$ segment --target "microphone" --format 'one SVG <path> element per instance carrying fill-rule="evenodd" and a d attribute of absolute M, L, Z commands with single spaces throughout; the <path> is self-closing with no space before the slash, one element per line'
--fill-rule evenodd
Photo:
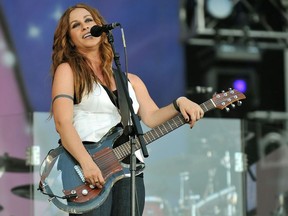
<path fill-rule="evenodd" d="M 106 24 L 102 26 L 95 25 L 91 28 L 90 32 L 92 36 L 97 37 L 98 37 L 104 32 L 108 32 L 108 31 L 113 29 L 117 27 L 118 26 L 120 26 L 120 23 L 114 22 L 116 23 Z"/>

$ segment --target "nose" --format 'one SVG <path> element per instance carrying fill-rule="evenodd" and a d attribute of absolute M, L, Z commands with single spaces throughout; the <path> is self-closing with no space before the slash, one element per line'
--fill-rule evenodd
<path fill-rule="evenodd" d="M 87 29 L 88 31 L 89 27 L 90 26 L 83 26 L 83 30 L 86 30 Z"/>

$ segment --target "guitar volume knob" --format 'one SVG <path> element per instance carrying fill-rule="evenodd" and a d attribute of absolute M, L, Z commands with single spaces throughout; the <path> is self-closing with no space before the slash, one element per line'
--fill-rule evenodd
<path fill-rule="evenodd" d="M 87 189 L 83 189 L 81 193 L 83 193 L 81 194 L 85 196 L 88 195 L 88 190 Z"/>

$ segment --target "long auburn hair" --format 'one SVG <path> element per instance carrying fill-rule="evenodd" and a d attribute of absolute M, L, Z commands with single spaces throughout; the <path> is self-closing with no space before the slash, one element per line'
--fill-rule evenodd
<path fill-rule="evenodd" d="M 97 78 L 93 72 L 88 59 L 80 53 L 79 53 L 75 47 L 71 42 L 70 36 L 70 32 L 69 17 L 71 12 L 77 8 L 83 8 L 87 10 L 92 16 L 95 22 L 103 25 L 106 23 L 104 19 L 98 10 L 89 6 L 85 4 L 81 3 L 70 7 L 66 10 L 60 19 L 55 31 L 54 36 L 53 46 L 52 53 L 52 63 L 51 67 L 52 81 L 53 82 L 55 73 L 58 66 L 62 63 L 69 63 L 70 67 L 72 68 L 74 80 L 74 100 L 76 104 L 81 102 L 84 91 L 88 93 L 93 90 L 93 83 L 97 82 Z M 101 66 L 103 73 L 105 83 L 111 89 L 111 83 L 110 81 L 113 74 L 112 66 L 113 54 L 111 46 L 108 41 L 106 36 L 102 34 L 99 48 L 101 61 Z"/>

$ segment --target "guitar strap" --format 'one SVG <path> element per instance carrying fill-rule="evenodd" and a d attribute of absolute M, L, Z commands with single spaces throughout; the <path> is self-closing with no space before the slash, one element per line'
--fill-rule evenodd
<path fill-rule="evenodd" d="M 116 84 L 118 97 L 119 109 L 120 109 L 121 121 L 123 125 L 124 129 L 127 126 L 130 118 L 130 114 L 128 104 L 125 99 L 125 92 L 123 86 L 124 85 L 128 85 L 128 80 L 126 76 L 124 76 L 124 73 L 120 72 L 120 73 L 115 70 L 117 69 L 113 69 L 113 72 Z M 124 81 L 124 83 L 123 83 L 120 81 Z M 121 83 L 124 84 L 122 86 Z"/>
<path fill-rule="evenodd" d="M 112 103 L 119 109 L 119 106 L 117 94 L 117 89 L 115 93 L 110 91 L 105 85 L 102 85 L 103 89 L 104 88 L 108 95 Z"/>
<path fill-rule="evenodd" d="M 104 88 L 113 104 L 120 110 L 121 120 L 121 122 L 123 126 L 127 126 L 128 125 L 129 115 L 129 109 L 128 105 L 124 99 L 125 97 L 124 93 L 124 89 L 122 89 L 120 84 L 121 80 L 120 81 L 120 77 L 121 75 L 126 85 L 128 81 L 129 81 L 126 76 L 125 77 L 123 73 L 119 74 L 116 70 L 117 69 L 113 69 L 113 73 L 116 83 L 117 90 L 114 92 L 113 92 L 110 90 L 104 85 L 101 86 Z M 132 99 L 131 102 L 133 102 Z"/>

